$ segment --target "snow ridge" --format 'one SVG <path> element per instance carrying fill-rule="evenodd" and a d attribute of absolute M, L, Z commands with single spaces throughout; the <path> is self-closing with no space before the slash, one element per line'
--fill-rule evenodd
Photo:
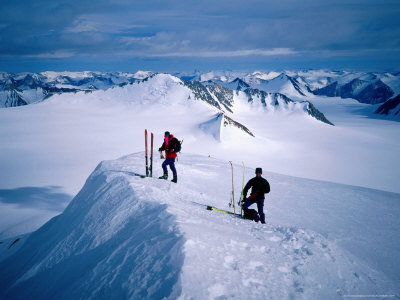
<path fill-rule="evenodd" d="M 341 299 L 347 295 L 394 294 L 398 291 L 388 278 L 313 230 L 270 223 L 264 225 L 205 210 L 205 205 L 209 204 L 225 208 L 229 195 L 230 180 L 221 180 L 225 172 L 229 171 L 228 162 L 195 155 L 181 155 L 179 168 L 183 180 L 176 184 L 162 180 L 137 176 L 143 168 L 143 152 L 112 161 L 103 161 L 91 175 L 83 188 L 62 214 L 54 218 L 30 236 L 16 253 L 0 263 L 0 299 L 29 298 L 57 298 L 61 299 L 82 298 L 88 299 L 109 298 L 206 299 L 210 298 L 285 299 Z M 235 174 L 235 180 L 241 180 L 241 174 Z M 274 174 L 265 174 L 273 180 Z"/>
<path fill-rule="evenodd" d="M 174 217 L 167 213 L 165 204 L 148 201 L 145 192 L 138 188 L 132 187 L 127 179 L 130 174 L 120 170 L 114 171 L 112 165 L 106 162 L 100 164 L 89 178 L 81 191 L 62 214 L 54 218 L 30 236 L 18 253 L 1 263 L 0 298 L 33 298 L 40 299 L 52 297 L 60 299 L 70 299 L 127 298 L 131 299 L 146 298 L 160 299 L 166 296 L 173 296 L 180 291 L 174 290 L 183 260 L 182 249 L 182 236 L 175 227 Z"/>

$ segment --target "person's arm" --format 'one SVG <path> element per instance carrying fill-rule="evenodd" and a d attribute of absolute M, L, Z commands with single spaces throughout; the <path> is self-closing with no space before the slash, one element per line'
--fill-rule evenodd
<path fill-rule="evenodd" d="M 249 180 L 245 186 L 243 190 L 243 200 L 246 199 L 248 191 L 251 188 L 252 184 L 252 180 Z"/>
<path fill-rule="evenodd" d="M 265 180 L 263 188 L 263 193 L 266 194 L 264 193 L 269 193 L 270 191 L 270 185 L 268 181 L 266 180 Z"/>
<path fill-rule="evenodd" d="M 166 150 L 165 145 L 165 140 L 162 145 L 159 149 L 160 152 L 164 150 Z"/>

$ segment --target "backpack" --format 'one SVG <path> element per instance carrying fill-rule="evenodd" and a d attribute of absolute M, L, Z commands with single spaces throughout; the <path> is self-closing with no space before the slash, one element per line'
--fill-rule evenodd
<path fill-rule="evenodd" d="M 171 142 L 171 149 L 173 149 L 175 153 L 177 153 L 181 151 L 183 140 L 181 141 L 180 141 L 176 138 L 175 137 L 171 140 L 170 144 Z"/>
<path fill-rule="evenodd" d="M 244 211 L 244 217 L 245 219 L 254 220 L 256 222 L 258 222 L 260 219 L 258 213 L 255 209 L 248 209 Z"/>

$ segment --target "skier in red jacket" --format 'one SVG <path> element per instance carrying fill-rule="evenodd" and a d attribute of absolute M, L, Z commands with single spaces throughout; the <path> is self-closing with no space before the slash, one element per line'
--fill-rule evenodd
<path fill-rule="evenodd" d="M 170 132 L 166 131 L 164 137 L 164 141 L 162 145 L 159 149 L 162 158 L 163 158 L 162 153 L 162 151 L 165 151 L 165 160 L 162 165 L 163 171 L 164 172 L 163 176 L 160 176 L 159 179 L 165 179 L 165 181 L 168 177 L 168 173 L 167 166 L 169 165 L 171 170 L 173 174 L 173 178 L 171 181 L 175 183 L 177 183 L 177 172 L 175 166 L 175 158 L 177 157 L 177 153 L 175 152 L 176 148 L 176 143 L 180 143 L 179 142 Z"/>

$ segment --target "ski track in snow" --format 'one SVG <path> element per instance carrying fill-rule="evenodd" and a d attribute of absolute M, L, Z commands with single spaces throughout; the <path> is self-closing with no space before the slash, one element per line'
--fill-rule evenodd
<path fill-rule="evenodd" d="M 84 187 L 61 215 L 53 219 L 21 243 L 12 256 L 0 258 L 0 299 L 20 299 L 35 296 L 39 298 L 76 299 L 122 298 L 181 299 L 342 299 L 348 295 L 394 295 L 399 292 L 399 286 L 359 258 L 340 247 L 334 240 L 330 240 L 312 230 L 295 226 L 285 226 L 269 221 L 264 225 L 204 209 L 207 204 L 228 209 L 230 182 L 223 174 L 229 174 L 230 167 L 227 162 L 211 158 L 192 155 L 183 155 L 178 164 L 178 184 L 152 178 L 141 178 L 134 175 L 143 171 L 143 153 L 138 153 L 113 161 L 103 161 L 89 178 Z M 235 182 L 241 182 L 241 172 L 236 172 Z M 162 171 L 156 168 L 154 176 L 159 176 Z M 267 211 L 270 205 L 267 200 L 265 207 Z M 235 166 L 236 170 L 241 170 L 241 166 Z M 155 165 L 161 162 L 157 159 Z"/>

